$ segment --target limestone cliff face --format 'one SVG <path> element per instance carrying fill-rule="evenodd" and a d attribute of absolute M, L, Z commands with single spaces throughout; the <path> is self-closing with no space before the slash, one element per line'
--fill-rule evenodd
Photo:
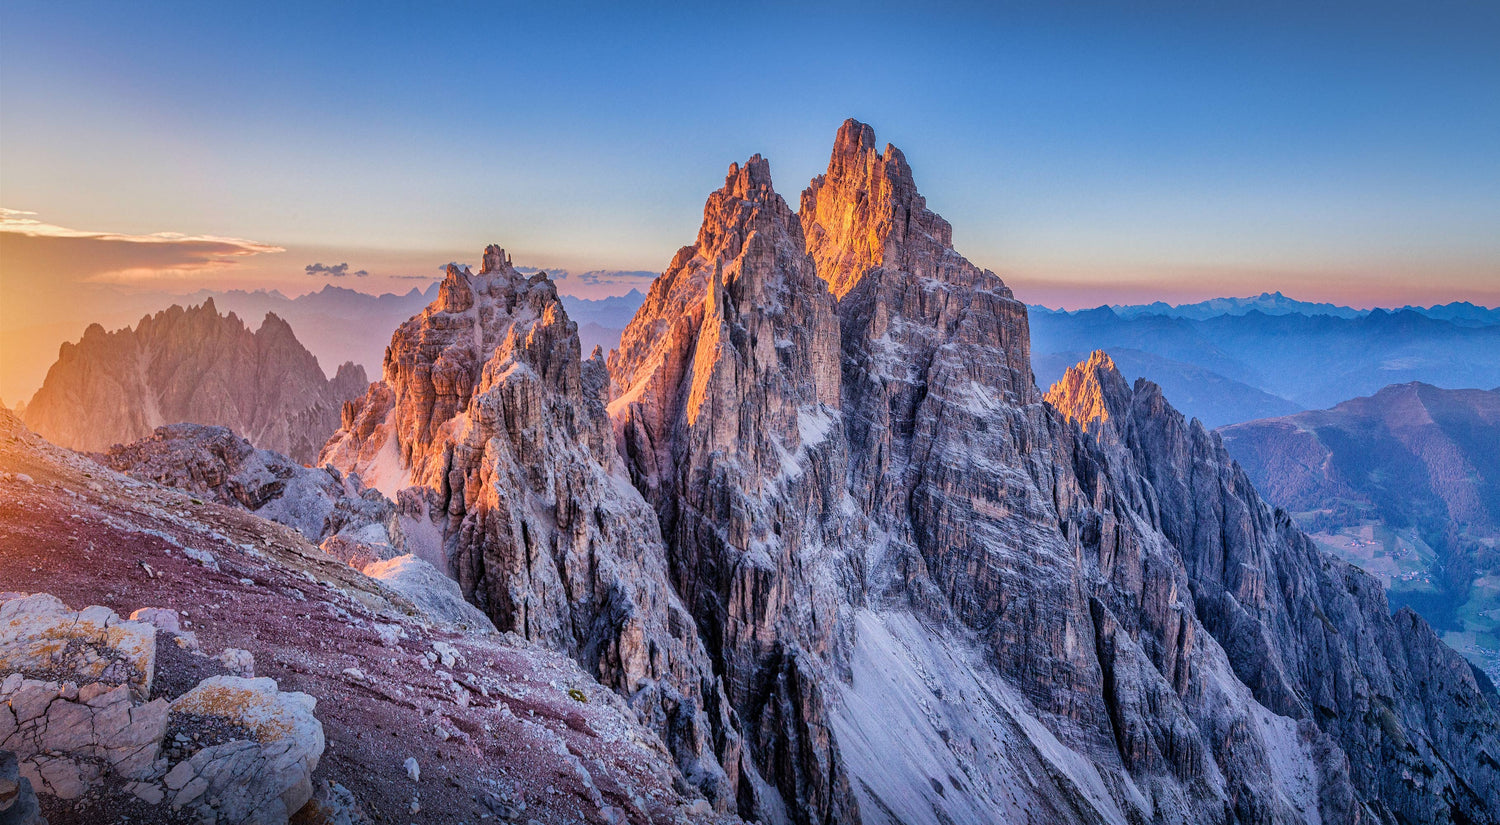
<path fill-rule="evenodd" d="M 986 822 L 1040 815 L 1058 822 L 1494 821 L 1496 710 L 1458 658 L 1412 615 L 1390 616 L 1373 580 L 1316 553 L 1305 537 L 1263 503 L 1215 439 L 1174 411 L 1152 384 L 1127 385 L 1103 352 L 1076 368 L 1044 399 L 1031 378 L 1026 311 L 999 279 L 953 251 L 948 224 L 925 207 L 902 155 L 852 120 L 840 129 L 827 173 L 814 180 L 793 218 L 773 195 L 763 161 L 733 168 L 724 188 L 710 197 L 698 242 L 677 254 L 611 358 L 611 415 L 634 482 L 659 513 L 673 574 L 727 682 L 749 757 L 740 805 L 768 822 Z M 823 289 L 788 294 L 808 277 L 807 258 Z M 832 348 L 838 348 L 836 380 L 823 379 Z"/>
<path fill-rule="evenodd" d="M 816 177 L 802 195 L 800 215 L 806 235 L 808 253 L 813 256 L 820 274 L 836 297 L 842 298 L 872 269 L 884 267 L 930 277 L 943 268 L 975 269 L 953 251 L 951 224 L 927 208 L 925 199 L 918 193 L 911 170 L 900 150 L 888 144 L 879 152 L 872 127 L 851 119 L 838 130 L 827 173 Z"/>
<path fill-rule="evenodd" d="M 667 560 L 655 514 L 630 485 L 617 454 L 600 394 L 604 379 L 602 356 L 581 362 L 577 333 L 544 272 L 528 277 L 515 270 L 503 250 L 490 246 L 478 273 L 451 265 L 435 302 L 396 331 L 386 355 L 384 378 L 344 411 L 344 426 L 325 446 L 322 459 L 398 498 L 404 512 L 428 521 L 441 538 L 440 563 L 457 578 L 465 595 L 486 612 L 496 625 L 567 652 L 606 684 L 624 693 L 654 723 L 676 755 L 686 778 L 723 805 L 732 805 L 738 759 L 738 741 L 722 717 L 728 711 L 693 622 L 668 581 Z"/>
<path fill-rule="evenodd" d="M 229 426 L 261 447 L 281 452 L 300 462 L 313 462 L 323 441 L 338 427 L 340 405 L 363 392 L 367 382 L 362 367 L 344 363 L 331 381 L 325 377 L 314 356 L 300 345 L 287 322 L 268 312 L 260 328 L 252 333 L 236 315 L 220 316 L 211 300 L 187 309 L 176 306 L 142 319 L 136 328 L 107 332 L 98 325 L 89 326 L 80 342 L 64 344 L 44 384 L 26 407 L 26 424 L 54 443 L 78 450 L 99 451 L 148 436 L 159 425 L 183 422 Z"/>
<path fill-rule="evenodd" d="M 839 416 L 838 327 L 833 300 L 806 252 L 799 220 L 771 186 L 769 164 L 758 156 L 730 167 L 724 186 L 709 197 L 696 244 L 679 251 L 628 328 L 608 367 L 619 396 L 609 406 L 633 479 L 659 513 L 675 580 L 725 674 L 728 693 L 750 745 L 745 812 L 788 804 L 799 822 L 847 821 L 856 814 L 824 716 L 821 675 L 839 663 L 845 630 L 841 611 L 858 599 L 857 562 L 846 553 L 843 475 L 848 453 Z"/>
<path fill-rule="evenodd" d="M 798 215 L 775 193 L 763 158 L 736 165 L 708 200 L 696 243 L 677 252 L 613 353 L 582 360 L 576 333 L 545 276 L 523 277 L 492 247 L 479 274 L 452 266 L 435 303 L 393 335 L 382 380 L 349 407 L 323 458 L 396 496 L 408 539 L 427 523 L 464 592 L 499 625 L 567 651 L 654 721 L 688 781 L 755 820 L 776 823 L 984 823 L 1033 819 L 1071 823 L 1496 822 L 1500 803 L 1500 703 L 1413 613 L 1391 615 L 1375 580 L 1326 556 L 1259 496 L 1217 438 L 1175 411 L 1149 381 L 1129 387 L 1103 352 L 1075 368 L 1044 397 L 1032 380 L 1026 311 L 1000 279 L 954 251 L 948 224 L 925 207 L 904 157 L 853 120 L 840 129 L 828 170 L 803 195 Z"/>
<path fill-rule="evenodd" d="M 1044 713 L 1058 716 L 1066 740 L 1089 750 L 1107 750 L 1107 716 L 1089 638 L 1090 611 L 1080 572 L 1053 509 L 1056 462 L 1047 412 L 1031 378 L 1026 311 L 994 273 L 975 267 L 952 248 L 948 223 L 925 207 L 903 155 L 892 146 L 878 153 L 871 128 L 850 120 L 839 130 L 827 171 L 803 194 L 801 214 L 822 279 L 841 290 L 842 407 L 850 448 L 849 495 L 882 536 L 868 553 L 867 565 L 875 598 L 909 605 L 932 620 L 949 621 L 978 633 L 997 654 L 995 661 Z"/>

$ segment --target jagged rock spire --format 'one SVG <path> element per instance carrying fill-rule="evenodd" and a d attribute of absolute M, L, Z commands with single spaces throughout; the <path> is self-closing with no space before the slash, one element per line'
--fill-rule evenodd
<path fill-rule="evenodd" d="M 384 377 L 344 413 L 344 426 L 326 445 L 321 459 L 364 480 L 402 502 L 403 518 L 432 522 L 412 534 L 436 536 L 429 558 L 457 579 L 466 598 L 484 610 L 497 627 L 567 652 L 605 684 L 625 694 L 658 728 L 690 780 L 722 808 L 732 805 L 736 778 L 719 767 L 718 754 L 732 767 L 738 761 L 737 736 L 709 711 L 724 704 L 693 623 L 668 584 L 667 559 L 656 516 L 636 492 L 617 481 L 624 475 L 604 407 L 604 371 L 599 359 L 582 362 L 577 331 L 546 274 L 522 275 L 501 247 L 490 245 L 478 273 L 450 264 L 437 300 L 397 329 L 387 352 Z"/>
<path fill-rule="evenodd" d="M 840 339 L 834 301 L 806 253 L 799 219 L 772 187 L 769 165 L 758 155 L 730 167 L 723 186 L 708 197 L 696 243 L 680 250 L 657 281 L 608 364 L 619 395 L 609 407 L 635 483 L 659 511 L 677 586 L 697 616 L 708 647 L 718 653 L 727 695 L 741 721 L 749 750 L 747 791 L 741 802 L 765 814 L 765 787 L 775 789 L 799 823 L 855 821 L 853 798 L 828 733 L 821 679 L 839 653 L 839 605 L 852 599 L 837 583 L 851 580 L 840 545 L 844 441 L 838 420 Z"/>
<path fill-rule="evenodd" d="M 511 259 L 504 249 L 491 243 L 484 251 L 480 274 L 487 274 L 505 269 L 511 269 Z"/>
<path fill-rule="evenodd" d="M 911 170 L 900 150 L 889 144 L 878 151 L 872 127 L 850 118 L 838 130 L 827 173 L 816 177 L 802 195 L 799 215 L 807 236 L 807 246 L 821 275 L 837 298 L 847 293 L 870 268 L 886 266 L 913 270 L 930 268 L 951 249 L 951 225 L 926 207 L 925 199 L 918 193 Z"/>
<path fill-rule="evenodd" d="M 1108 354 L 1101 350 L 1096 350 L 1084 361 L 1067 369 L 1063 377 L 1048 390 L 1045 400 L 1052 405 L 1066 418 L 1077 422 L 1087 429 L 1122 415 L 1130 403 L 1131 389 Z"/>
<path fill-rule="evenodd" d="M 661 438 L 681 414 L 696 425 L 706 401 L 724 404 L 709 388 L 710 382 L 734 382 L 781 373 L 782 366 L 795 367 L 798 401 L 838 405 L 838 334 L 831 301 L 804 250 L 799 220 L 773 188 L 768 161 L 756 154 L 743 164 L 731 164 L 722 187 L 709 195 L 695 244 L 681 248 L 661 277 L 654 281 L 643 306 L 624 332 L 620 347 L 609 358 L 610 377 L 621 392 L 610 411 L 617 421 L 635 421 L 645 429 L 623 428 L 639 435 Z M 765 470 L 780 464 L 778 450 L 756 448 L 756 441 L 728 419 L 739 414 L 731 404 L 720 410 L 718 423 L 708 431 L 728 449 L 751 451 L 751 459 Z M 670 470 L 670 455 L 642 445 L 633 468 L 650 499 L 660 474 Z M 768 432 L 796 431 L 795 421 L 779 421 Z"/>

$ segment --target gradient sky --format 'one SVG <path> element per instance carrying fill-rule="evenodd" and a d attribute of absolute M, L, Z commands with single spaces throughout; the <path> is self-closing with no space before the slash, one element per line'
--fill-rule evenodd
<path fill-rule="evenodd" d="M 824 165 L 838 123 L 857 116 L 904 150 L 932 207 L 953 222 L 960 252 L 1003 275 L 1025 301 L 1077 307 L 1117 301 L 1185 300 L 1279 289 L 1294 297 L 1364 306 L 1465 300 L 1500 305 L 1500 3 L 1276 3 L 1006 4 L 705 5 L 563 4 L 74 3 L 4 0 L 0 4 L 0 207 L 36 214 L 10 216 L 0 246 L 5 326 L 65 285 L 111 281 L 164 289 L 273 286 L 295 295 L 329 281 L 303 272 L 313 262 L 372 273 L 335 281 L 364 291 L 404 290 L 496 241 L 527 265 L 659 271 L 695 234 L 703 202 L 731 162 L 762 152 L 789 203 Z M 18 242 L 19 220 L 47 225 L 46 239 Z M 137 236 L 158 234 L 146 257 Z M 110 250 L 135 243 L 123 263 Z"/>

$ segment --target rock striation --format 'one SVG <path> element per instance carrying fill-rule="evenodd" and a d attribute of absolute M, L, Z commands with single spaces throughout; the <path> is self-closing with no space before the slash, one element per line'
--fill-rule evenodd
<path fill-rule="evenodd" d="M 1408 609 L 1391 614 L 1378 582 L 1363 571 L 1320 552 L 1286 515 L 1263 502 L 1218 437 L 1173 410 L 1153 383 L 1139 379 L 1130 390 L 1097 356 L 1079 369 L 1088 379 L 1083 387 L 1053 389 L 1058 399 L 1102 397 L 1114 417 L 1087 423 L 1108 435 L 1084 435 L 1075 453 L 1102 470 L 1082 487 L 1095 502 L 1107 501 L 1116 519 L 1126 513 L 1166 539 L 1178 600 L 1192 607 L 1192 620 L 1175 634 L 1210 648 L 1208 657 L 1172 640 L 1174 630 L 1161 606 L 1129 594 L 1141 592 L 1134 564 L 1121 565 L 1120 545 L 1135 541 L 1104 519 L 1111 540 L 1094 541 L 1094 514 L 1080 508 L 1071 518 L 1085 548 L 1096 546 L 1101 566 L 1118 584 L 1096 596 L 1096 613 L 1106 618 L 1141 617 L 1143 645 L 1162 675 L 1178 674 L 1188 699 L 1208 692 L 1206 673 L 1221 655 L 1233 673 L 1214 675 L 1214 682 L 1247 687 L 1254 699 L 1251 715 L 1295 721 L 1309 763 L 1317 769 L 1317 811 L 1324 821 L 1494 821 L 1500 786 L 1487 758 L 1500 744 L 1495 697 L 1481 691 L 1468 665 Z M 1239 735 L 1217 739 L 1234 707 L 1184 706 L 1220 765 L 1239 819 L 1273 821 L 1286 813 L 1278 806 L 1280 789 L 1257 791 L 1261 763 L 1270 766 L 1272 780 L 1286 751 L 1270 736 L 1257 748 Z M 1118 731 L 1120 711 L 1111 710 Z M 1466 718 L 1455 726 L 1455 711 Z"/>
<path fill-rule="evenodd" d="M 176 306 L 142 319 L 136 327 L 107 332 L 97 324 L 89 326 L 79 343 L 65 343 L 43 386 L 26 406 L 26 425 L 56 444 L 83 451 L 99 451 L 148 436 L 156 426 L 179 422 L 226 425 L 261 447 L 281 452 L 300 462 L 313 462 L 323 441 L 338 427 L 342 402 L 363 392 L 367 383 L 363 368 L 349 362 L 341 365 L 332 380 L 325 377 L 314 356 L 301 346 L 288 323 L 269 313 L 254 333 L 234 313 L 222 317 L 211 299 L 186 309 Z"/>
<path fill-rule="evenodd" d="M 898 149 L 877 147 L 870 127 L 850 120 L 839 131 L 828 169 L 803 194 L 799 216 L 784 212 L 761 159 L 731 169 L 725 187 L 710 197 L 698 241 L 675 256 L 610 359 L 615 430 L 634 482 L 659 515 L 674 576 L 727 683 L 754 773 L 741 788 L 741 810 L 771 822 L 982 822 L 1043 812 L 1052 821 L 1491 821 L 1495 802 L 1495 741 L 1496 711 L 1458 659 L 1412 614 L 1389 615 L 1378 587 L 1356 570 L 1320 556 L 1303 535 L 1262 502 L 1215 438 L 1177 414 L 1150 383 L 1130 387 L 1099 352 L 1044 398 L 1032 381 L 1026 310 L 997 277 L 953 251 L 949 225 L 927 208 Z M 789 297 L 782 285 L 805 283 L 807 257 L 822 283 Z M 766 457 L 779 453 L 792 459 L 780 473 Z M 823 378 L 836 348 L 838 380 Z"/>
<path fill-rule="evenodd" d="M 648 295 L 609 362 L 611 382 L 621 390 L 609 407 L 632 478 L 659 514 L 675 581 L 725 674 L 727 692 L 755 754 L 744 812 L 784 803 L 811 821 L 844 821 L 855 815 L 854 802 L 828 729 L 818 672 L 845 659 L 849 636 L 844 609 L 857 598 L 858 561 L 848 555 L 842 474 L 848 457 L 839 407 L 838 336 L 834 302 L 807 253 L 799 219 L 772 188 L 768 162 L 756 156 L 730 167 L 723 187 L 709 196 L 696 243 L 680 250 Z"/>
<path fill-rule="evenodd" d="M 738 783 L 739 742 L 724 717 L 730 712 L 693 620 L 668 579 L 667 560 L 655 514 L 631 485 L 615 447 L 602 397 L 607 380 L 601 353 L 582 361 L 577 333 L 546 274 L 522 275 L 499 246 L 487 247 L 479 273 L 450 265 L 436 301 L 397 330 L 385 357 L 384 378 L 344 409 L 344 425 L 325 446 L 321 459 L 428 513 L 442 549 L 441 565 L 499 628 L 565 651 L 605 684 L 628 696 L 672 749 L 683 776 L 721 806 L 731 806 Z"/>

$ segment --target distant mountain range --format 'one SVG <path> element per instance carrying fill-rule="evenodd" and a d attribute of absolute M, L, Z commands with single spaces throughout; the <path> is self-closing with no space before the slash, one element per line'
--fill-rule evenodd
<path fill-rule="evenodd" d="M 1252 297 L 1230 298 L 1214 298 L 1195 303 L 1172 305 L 1159 301 L 1148 304 L 1130 305 L 1111 305 L 1110 309 L 1122 318 L 1134 318 L 1150 315 L 1203 320 L 1223 315 L 1244 315 L 1254 312 L 1270 315 L 1287 315 L 1326 316 L 1349 319 L 1365 316 L 1376 310 L 1359 309 L 1328 303 L 1305 302 L 1290 298 L 1277 291 Z M 1486 308 L 1466 301 L 1426 307 L 1407 306 L 1402 309 L 1467 326 L 1500 325 L 1500 308 Z"/>
<path fill-rule="evenodd" d="M 377 296 L 329 284 L 318 291 L 291 298 L 275 290 L 201 291 L 177 300 L 191 304 L 212 299 L 221 310 L 235 313 L 245 318 L 261 318 L 268 312 L 275 314 L 289 323 L 302 343 L 324 364 L 336 364 L 351 361 L 362 366 L 371 377 L 378 377 L 381 372 L 385 347 L 389 342 L 391 330 L 420 310 L 436 296 L 437 286 L 435 282 L 424 290 L 412 289 L 404 294 L 387 293 Z"/>
<path fill-rule="evenodd" d="M 1144 376 L 1161 384 L 1188 414 L 1213 427 L 1308 409 L 1326 408 L 1349 398 L 1370 395 L 1390 384 L 1420 381 L 1439 386 L 1489 388 L 1500 384 L 1500 323 L 1478 323 L 1498 311 L 1460 303 L 1429 309 L 1374 310 L 1347 317 L 1315 312 L 1321 305 L 1289 301 L 1279 294 L 1261 297 L 1283 309 L 1297 304 L 1314 310 L 1269 314 L 1259 308 L 1200 319 L 1152 312 L 1139 307 L 1093 309 L 1068 312 L 1031 307 L 1030 322 L 1036 379 L 1043 387 L 1057 380 L 1079 354 L 1102 348 L 1117 357 L 1120 368 L 1133 377 Z M 1222 309 L 1262 299 L 1224 299 L 1216 303 Z"/>
<path fill-rule="evenodd" d="M 1284 508 L 1323 545 L 1383 578 L 1395 605 L 1410 604 L 1446 635 L 1446 641 L 1500 676 L 1500 484 L 1500 390 L 1447 390 L 1418 382 L 1388 386 L 1369 397 L 1357 398 L 1328 409 L 1244 423 L 1220 429 L 1225 445 L 1267 500 Z"/>

